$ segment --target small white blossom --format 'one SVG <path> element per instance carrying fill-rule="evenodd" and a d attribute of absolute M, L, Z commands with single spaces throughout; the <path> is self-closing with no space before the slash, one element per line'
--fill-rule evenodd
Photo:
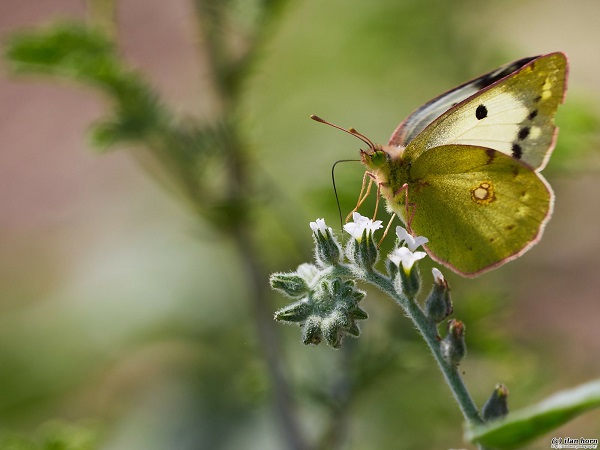
<path fill-rule="evenodd" d="M 310 226 L 312 230 L 315 234 L 319 234 L 319 232 L 322 236 L 326 236 L 327 234 L 328 227 L 327 227 L 324 219 L 320 218 L 319 218 L 314 222 L 310 222 Z"/>
<path fill-rule="evenodd" d="M 409 272 L 416 261 L 422 259 L 426 256 L 426 252 L 413 252 L 406 247 L 398 247 L 393 250 L 388 256 L 391 261 L 398 266 L 402 265 L 404 270 Z"/>
<path fill-rule="evenodd" d="M 433 267 L 432 272 L 434 278 L 434 282 L 437 284 L 441 285 L 445 285 L 446 283 L 445 279 L 441 271 L 436 268 L 434 268 Z"/>
<path fill-rule="evenodd" d="M 396 226 L 396 233 L 400 242 L 405 241 L 408 248 L 412 253 L 419 247 L 429 242 L 427 238 L 422 236 L 413 237 L 407 230 L 400 226 Z"/>
<path fill-rule="evenodd" d="M 348 223 L 344 225 L 344 230 L 353 236 L 356 240 L 360 242 L 364 231 L 366 230 L 368 235 L 372 235 L 373 232 L 383 227 L 382 225 L 382 221 L 379 220 L 375 221 L 363 216 L 356 212 L 353 212 L 353 222 Z"/>

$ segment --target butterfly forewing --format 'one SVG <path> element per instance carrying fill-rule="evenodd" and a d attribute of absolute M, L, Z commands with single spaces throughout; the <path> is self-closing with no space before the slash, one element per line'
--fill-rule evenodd
<path fill-rule="evenodd" d="M 559 105 L 563 99 L 566 86 L 566 56 L 561 53 L 553 53 L 529 60 L 525 59 L 507 66 L 508 70 L 517 67 L 513 72 L 495 81 L 449 109 L 428 125 L 408 143 L 405 153 L 406 157 L 414 160 L 431 148 L 451 144 L 473 145 L 494 149 L 526 163 L 533 168 L 541 170 L 545 165 L 553 146 L 556 128 L 554 124 L 554 116 Z M 437 111 L 447 98 L 452 102 L 460 92 L 455 90 L 435 101 L 431 106 Z M 423 123 L 413 120 L 407 136 L 411 136 Z M 423 118 L 431 113 L 425 110 L 419 113 Z M 463 88 L 465 94 L 477 84 Z M 507 69 L 490 73 L 504 75 Z M 494 79 L 489 74 L 482 78 Z"/>
<path fill-rule="evenodd" d="M 390 139 L 390 145 L 401 146 L 405 147 L 422 131 L 434 120 L 452 107 L 497 81 L 514 72 L 537 57 L 528 57 L 503 66 L 495 70 L 463 84 L 435 98 L 419 108 L 400 124 Z"/>

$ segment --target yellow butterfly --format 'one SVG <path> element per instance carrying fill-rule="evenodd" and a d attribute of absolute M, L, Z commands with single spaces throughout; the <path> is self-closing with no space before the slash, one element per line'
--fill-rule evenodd
<path fill-rule="evenodd" d="M 499 266 L 522 255 L 540 240 L 544 227 L 552 213 L 554 197 L 552 189 L 540 173 L 545 166 L 553 149 L 557 132 L 553 120 L 558 106 L 564 99 L 568 65 L 566 55 L 560 52 L 521 59 L 466 83 L 432 100 L 417 110 L 397 127 L 386 146 L 377 145 L 353 129 L 347 130 L 365 142 L 370 148 L 361 151 L 361 159 L 367 170 L 367 174 L 376 184 L 390 211 L 397 214 L 414 234 L 425 236 L 430 240 L 426 250 L 432 258 L 464 276 L 473 277 Z"/>

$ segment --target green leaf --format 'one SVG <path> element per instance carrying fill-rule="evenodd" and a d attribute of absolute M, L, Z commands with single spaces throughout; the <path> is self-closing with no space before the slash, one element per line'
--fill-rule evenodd
<path fill-rule="evenodd" d="M 600 407 L 600 380 L 595 380 L 572 389 L 559 392 L 534 405 L 508 414 L 505 418 L 482 425 L 470 426 L 466 432 L 466 439 L 472 442 L 476 442 L 486 447 L 498 449 L 508 449 L 517 447 L 556 428 L 589 409 Z"/>
<path fill-rule="evenodd" d="M 86 80 L 98 79 L 101 77 L 112 78 L 118 70 L 118 63 L 115 46 L 101 31 L 77 22 L 62 22 L 36 29 L 20 31 L 9 36 L 5 52 L 6 59 L 10 62 L 10 68 L 16 72 L 29 73 L 46 73 Z"/>
<path fill-rule="evenodd" d="M 10 68 L 16 74 L 46 74 L 69 79 L 88 84 L 104 92 L 114 103 L 113 112 L 109 118 L 105 119 L 93 129 L 92 142 L 100 148 L 106 148 L 124 141 L 137 141 L 148 140 L 162 123 L 169 123 L 170 117 L 159 103 L 157 95 L 153 91 L 144 81 L 141 75 L 130 67 L 120 56 L 114 43 L 101 29 L 76 22 L 61 22 L 36 29 L 17 32 L 9 37 L 5 51 L 5 56 Z"/>

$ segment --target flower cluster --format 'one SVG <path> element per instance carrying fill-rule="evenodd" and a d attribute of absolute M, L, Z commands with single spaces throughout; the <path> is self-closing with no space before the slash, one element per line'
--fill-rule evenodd
<path fill-rule="evenodd" d="M 344 225 L 344 230 L 352 236 L 343 249 L 331 229 L 321 217 L 310 224 L 315 244 L 315 264 L 303 264 L 293 273 L 274 273 L 270 280 L 272 287 L 296 301 L 275 312 L 275 319 L 282 322 L 299 324 L 303 331 L 303 343 L 308 344 L 319 344 L 324 338 L 332 347 L 339 347 L 345 335 L 358 336 L 360 331 L 356 321 L 366 319 L 368 314 L 357 305 L 365 297 L 365 293 L 357 288 L 354 278 L 363 278 L 371 273 L 376 273 L 374 267 L 379 257 L 379 248 L 373 236 L 376 231 L 382 228 L 382 221 L 372 220 L 354 212 L 353 221 Z M 415 263 L 427 255 L 416 249 L 429 241 L 423 237 L 414 237 L 401 227 L 397 227 L 398 244 L 405 243 L 393 250 L 388 256 L 387 261 L 390 278 L 404 295 L 411 297 L 418 291 L 420 282 Z"/>
<path fill-rule="evenodd" d="M 366 296 L 365 292 L 356 288 L 356 283 L 352 280 L 343 280 L 339 277 L 329 276 L 315 265 L 309 264 L 303 264 L 293 273 L 276 273 L 271 276 L 271 284 L 273 288 L 297 301 L 275 312 L 275 320 L 287 323 L 294 323 L 300 325 L 303 331 L 302 343 L 318 345 L 324 337 L 328 344 L 335 348 L 340 347 L 343 337 L 347 335 L 357 337 L 361 333 L 355 320 L 363 320 L 368 318 L 368 314 L 357 305 Z"/>

